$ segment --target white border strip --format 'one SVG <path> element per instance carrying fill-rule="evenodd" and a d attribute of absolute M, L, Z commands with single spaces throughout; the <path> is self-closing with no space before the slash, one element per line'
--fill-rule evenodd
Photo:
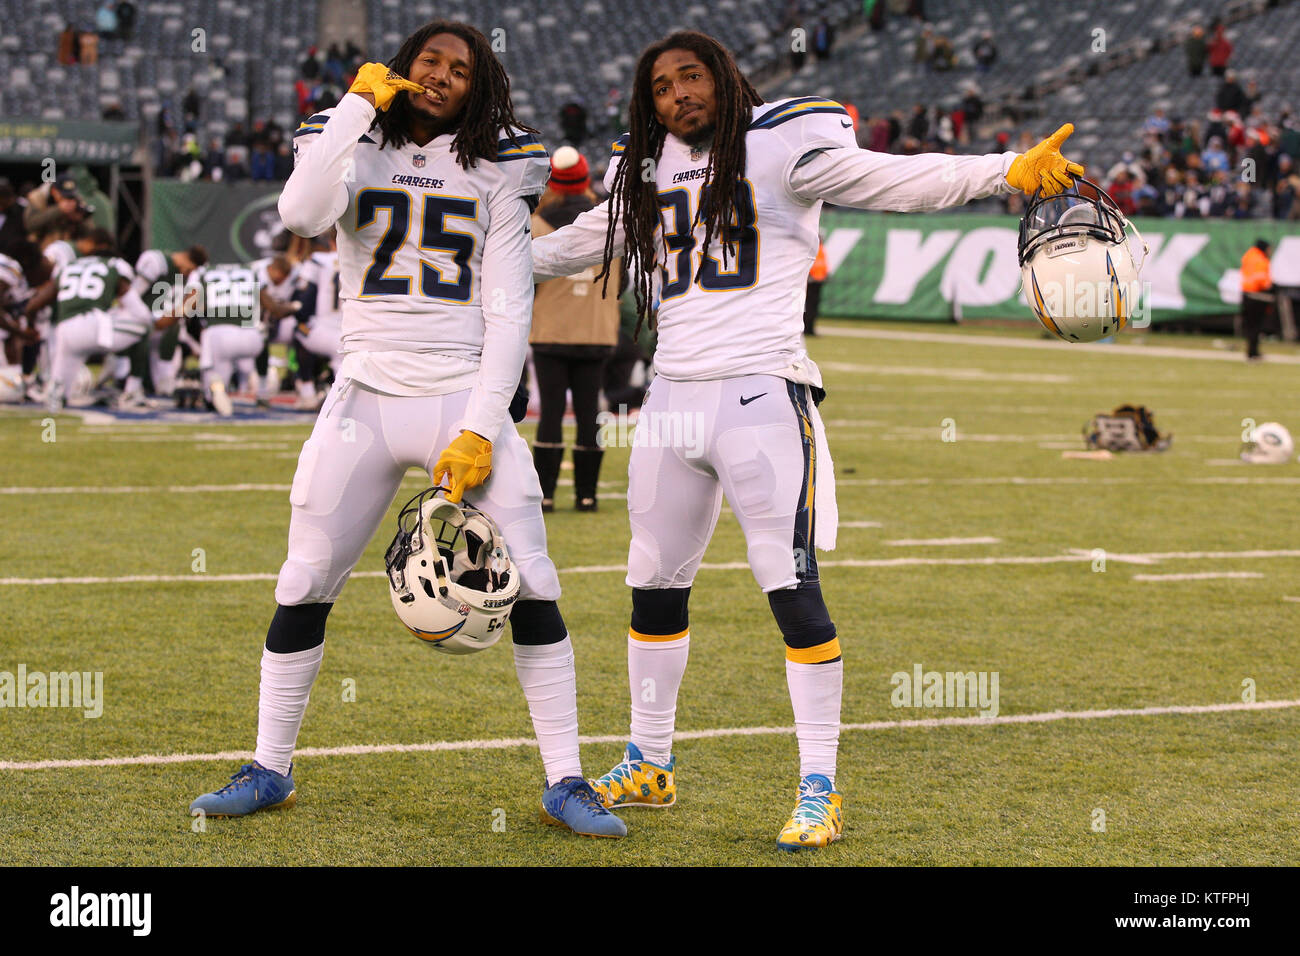
<path fill-rule="evenodd" d="M 962 726 L 985 726 L 1115 718 L 1290 709 L 1300 707 L 1300 700 L 1283 700 L 1199 705 L 1174 705 L 1143 708 L 1119 708 L 1076 711 L 1057 711 L 989 717 L 969 716 L 842 724 L 841 731 L 871 731 Z M 438 741 L 409 744 L 382 744 L 303 748 L 295 751 L 295 758 L 369 755 L 373 754 L 491 750 L 538 746 L 533 738 L 504 738 L 484 740 Z M 17 771 L 250 760 L 253 754 L 245 751 L 221 751 L 208 753 L 149 754 L 126 757 L 0 762 L 0 769 Z M 677 732 L 674 736 L 676 740 L 688 740 L 756 736 L 794 736 L 794 727 L 764 727 L 760 726 Z M 609 744 L 626 742 L 626 735 L 579 736 L 581 744 Z"/>

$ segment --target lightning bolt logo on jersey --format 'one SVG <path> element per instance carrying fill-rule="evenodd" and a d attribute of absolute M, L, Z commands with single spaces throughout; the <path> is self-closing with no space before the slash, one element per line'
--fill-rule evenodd
<path fill-rule="evenodd" d="M 467 170 L 461 167 L 452 148 L 455 133 L 445 133 L 422 145 L 411 143 L 381 149 L 378 131 L 361 136 L 344 177 L 349 202 L 337 222 L 339 293 L 343 316 L 343 350 L 439 352 L 476 361 L 482 349 L 484 332 L 481 268 L 492 203 L 505 198 L 540 194 L 550 174 L 548 152 L 535 137 L 517 131 L 513 141 L 503 131 L 495 161 L 478 161 Z M 294 135 L 297 161 L 328 124 L 333 108 L 309 118 Z"/>
<path fill-rule="evenodd" d="M 821 201 L 810 203 L 793 195 L 789 186 L 791 172 L 802 157 L 819 149 L 857 146 L 847 112 L 840 104 L 818 97 L 804 97 L 756 106 L 746 139 L 746 175 L 735 184 L 735 215 L 728 233 L 725 259 L 721 237 L 714 236 L 706 258 L 702 252 L 705 228 L 701 206 L 709 201 L 704 179 L 710 158 L 707 150 L 694 150 L 674 136 L 667 137 L 655 172 L 662 220 L 655 370 L 673 380 L 705 380 L 776 371 L 807 357 L 802 342 L 804 299 L 809 271 L 817 254 Z M 605 182 L 609 189 L 628 138 L 615 142 Z"/>

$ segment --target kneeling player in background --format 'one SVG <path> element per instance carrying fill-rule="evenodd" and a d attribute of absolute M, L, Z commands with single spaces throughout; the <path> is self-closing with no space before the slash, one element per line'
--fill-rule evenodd
<path fill-rule="evenodd" d="M 191 812 L 233 816 L 290 804 L 295 796 L 291 759 L 312 686 L 322 661 L 326 617 L 389 507 L 408 467 L 420 467 L 438 484 L 446 477 L 454 502 L 468 492 L 502 530 L 522 586 L 510 618 L 517 674 L 529 707 L 546 774 L 542 819 L 586 836 L 620 837 L 627 827 L 604 807 L 580 771 L 573 648 L 558 608 L 559 579 L 547 552 L 540 488 L 528 448 L 506 413 L 524 364 L 533 291 L 528 225 L 530 211 L 550 172 L 545 148 L 514 117 L 507 76 L 482 33 L 465 24 L 436 20 L 409 36 L 390 65 L 367 63 L 337 106 L 312 117 L 295 133 L 296 167 L 279 200 L 280 218 L 299 236 L 318 236 L 337 223 L 344 354 L 339 373 L 300 457 L 290 494 L 289 550 L 276 586 L 277 607 L 263 653 L 256 760 L 241 767 L 226 786 L 193 802 Z"/>

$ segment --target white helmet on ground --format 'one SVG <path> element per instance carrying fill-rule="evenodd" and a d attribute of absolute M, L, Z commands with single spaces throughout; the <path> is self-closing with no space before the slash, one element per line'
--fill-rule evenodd
<path fill-rule="evenodd" d="M 500 639 L 520 590 L 519 573 L 512 563 L 499 528 L 488 515 L 471 506 L 453 503 L 438 493 L 443 489 L 430 488 L 408 501 L 398 518 L 399 529 L 387 553 L 385 561 L 393 605 L 400 620 L 417 638 L 439 651 L 454 654 L 468 654 L 488 648 Z"/>
<path fill-rule="evenodd" d="M 0 364 L 0 402 L 7 403 L 21 403 L 24 398 L 25 389 L 20 366 L 16 365 L 11 366 Z"/>
<path fill-rule="evenodd" d="M 1079 178 L 1071 188 L 1050 198 L 1035 193 L 1021 221 L 1018 250 L 1024 291 L 1031 308 L 1045 329 L 1067 342 L 1093 342 L 1119 332 L 1128 324 L 1140 297 L 1139 268 L 1132 254 L 1126 229 L 1132 226 L 1109 195 L 1096 184 Z"/>
<path fill-rule="evenodd" d="M 1241 459 L 1249 463 L 1264 464 L 1280 464 L 1289 462 L 1295 451 L 1294 443 L 1291 435 L 1285 427 L 1275 422 L 1268 422 L 1260 425 L 1252 430 L 1241 454 Z"/>

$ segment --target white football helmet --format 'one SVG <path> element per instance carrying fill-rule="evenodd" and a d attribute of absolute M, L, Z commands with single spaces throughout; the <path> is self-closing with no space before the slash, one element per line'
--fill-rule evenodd
<path fill-rule="evenodd" d="M 20 366 L 0 365 L 0 402 L 7 403 L 21 403 L 24 398 L 25 389 Z"/>
<path fill-rule="evenodd" d="M 1049 198 L 1035 193 L 1020 223 L 1019 259 L 1026 298 L 1043 327 L 1066 342 L 1093 342 L 1121 331 L 1129 322 L 1142 292 L 1138 280 L 1140 266 L 1135 262 L 1126 230 L 1131 227 L 1140 243 L 1142 238 L 1105 191 L 1090 181 L 1078 179 L 1070 189 Z"/>
<path fill-rule="evenodd" d="M 420 640 L 443 653 L 468 654 L 488 648 L 500 639 L 520 590 L 519 573 L 512 563 L 499 528 L 488 515 L 470 506 L 451 502 L 439 493 L 442 489 L 430 488 L 410 500 L 399 514 L 397 534 L 389 548 L 385 559 L 392 603 L 401 622 Z"/>
<path fill-rule="evenodd" d="M 1295 451 L 1294 441 L 1287 428 L 1276 422 L 1269 422 L 1260 425 L 1252 430 L 1241 452 L 1241 458 L 1244 462 L 1259 464 L 1280 464 L 1289 462 Z"/>

